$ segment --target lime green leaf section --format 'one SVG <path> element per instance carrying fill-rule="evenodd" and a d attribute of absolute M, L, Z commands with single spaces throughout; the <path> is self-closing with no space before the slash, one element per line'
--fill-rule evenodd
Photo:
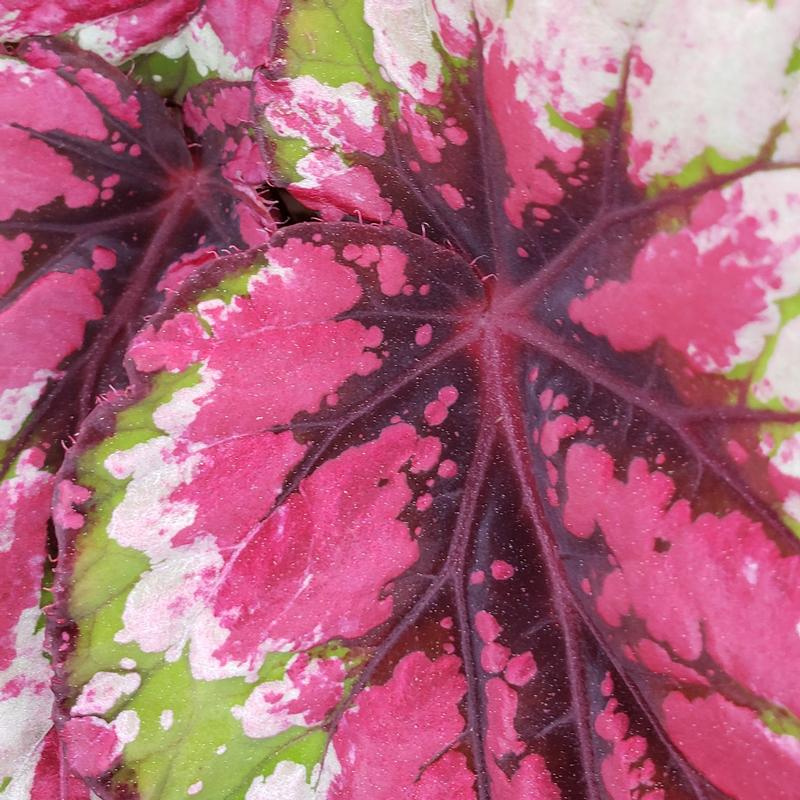
<path fill-rule="evenodd" d="M 796 72 L 800 71 L 800 46 L 796 46 L 793 50 L 792 55 L 787 65 L 786 70 L 786 74 L 792 74 Z"/>
<path fill-rule="evenodd" d="M 374 44 L 372 31 L 365 21 L 363 0 L 312 0 L 294 3 L 286 21 L 287 43 L 285 53 L 288 76 L 309 75 L 326 84 L 337 86 L 350 82 L 357 82 L 373 88 L 376 93 L 394 93 L 394 87 L 383 79 L 373 55 Z"/>
<path fill-rule="evenodd" d="M 572 124 L 557 112 L 557 110 L 549 103 L 545 106 L 547 113 L 548 121 L 553 128 L 570 134 L 579 139 L 583 137 L 585 131 Z"/>
<path fill-rule="evenodd" d="M 761 716 L 762 720 L 773 732 L 779 735 L 790 735 L 800 739 L 800 721 L 793 715 L 784 709 L 776 708 L 771 708 L 763 712 Z"/>
<path fill-rule="evenodd" d="M 716 175 L 726 175 L 734 173 L 746 167 L 755 161 L 757 156 L 750 156 L 740 159 L 729 159 L 723 156 L 714 147 L 707 147 L 698 155 L 689 161 L 681 171 L 674 175 L 668 175 L 658 176 L 652 180 L 648 186 L 648 194 L 652 196 L 669 189 L 684 189 L 697 184 L 706 179 Z"/>
<path fill-rule="evenodd" d="M 115 434 L 89 450 L 81 457 L 76 474 L 77 483 L 91 490 L 93 496 L 82 532 L 80 546 L 73 569 L 69 612 L 71 617 L 80 624 L 81 634 L 69 665 L 73 685 L 77 688 L 89 680 L 97 670 L 117 670 L 121 659 L 133 658 L 139 666 L 153 667 L 162 657 L 158 654 L 144 654 L 134 645 L 121 645 L 114 641 L 114 636 L 122 627 L 122 615 L 128 594 L 139 577 L 150 565 L 144 553 L 121 546 L 106 534 L 115 507 L 122 501 L 129 480 L 116 480 L 107 469 L 104 462 L 113 453 L 128 449 L 163 434 L 153 422 L 153 413 L 161 405 L 169 401 L 177 390 L 195 385 L 199 380 L 197 368 L 191 368 L 179 374 L 162 373 L 156 377 L 151 392 L 141 401 L 117 414 Z"/>
<path fill-rule="evenodd" d="M 728 379 L 735 381 L 749 380 L 752 385 L 763 379 L 776 348 L 781 333 L 788 323 L 800 317 L 800 295 L 795 295 L 775 302 L 780 314 L 780 323 L 776 332 L 771 336 L 767 338 L 764 348 L 759 356 L 755 361 L 739 365 L 725 374 Z M 764 402 L 751 394 L 748 399 L 748 405 L 754 408 L 769 408 L 776 411 L 782 411 L 787 410 L 777 397 Z"/>
<path fill-rule="evenodd" d="M 140 55 L 121 67 L 126 71 L 130 69 L 133 77 L 139 82 L 149 87 L 164 97 L 181 103 L 186 94 L 192 87 L 212 78 L 218 77 L 215 72 L 201 74 L 191 56 L 187 53 L 176 59 L 170 58 L 159 52 Z"/>
<path fill-rule="evenodd" d="M 306 766 L 308 776 L 323 757 L 327 739 L 326 733 L 319 728 L 312 730 L 294 727 L 268 739 L 252 739 L 243 734 L 241 722 L 234 717 L 230 710 L 244 704 L 255 685 L 238 678 L 210 682 L 193 680 L 186 656 L 173 663 L 165 663 L 147 675 L 135 697 L 128 705 L 115 710 L 132 709 L 137 712 L 140 722 L 139 736 L 124 749 L 125 765 L 117 779 L 121 782 L 135 780 L 142 798 L 169 800 L 186 797 L 190 787 L 202 785 L 202 796 L 213 798 L 243 798 L 253 779 L 259 775 L 269 775 L 279 762 L 288 760 Z M 291 654 L 278 654 L 268 657 L 259 675 L 260 680 L 280 680 Z"/>

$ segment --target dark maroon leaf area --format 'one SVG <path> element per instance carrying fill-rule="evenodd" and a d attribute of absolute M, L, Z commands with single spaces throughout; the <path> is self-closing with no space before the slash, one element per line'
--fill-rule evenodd
<path fill-rule="evenodd" d="M 59 41 L 33 38 L 18 47 L 17 55 L 36 67 L 52 70 L 70 86 L 80 87 L 101 116 L 108 134 L 101 139 L 55 129 L 39 130 L 14 122 L 13 126 L 70 160 L 74 177 L 99 187 L 97 201 L 72 208 L 60 198 L 30 211 L 20 209 L 0 223 L 0 233 L 11 239 L 22 233 L 33 241 L 25 256 L 25 266 L 0 300 L 0 312 L 11 307 L 45 276 L 93 267 L 102 282 L 97 293 L 105 315 L 88 323 L 82 348 L 60 364 L 61 378 L 53 378 L 6 458 L 8 464 L 34 435 L 44 441 L 65 440 L 94 405 L 99 394 L 124 388 L 125 374 L 120 361 L 131 336 L 193 265 L 222 250 L 233 250 L 256 243 L 242 232 L 241 209 L 244 205 L 265 227 L 272 224 L 253 192 L 248 193 L 224 177 L 221 171 L 231 154 L 230 142 L 245 137 L 245 127 L 220 123 L 201 132 L 184 125 L 179 109 L 169 108 L 159 96 L 137 84 L 99 58 Z M 195 91 L 191 98 L 200 114 L 221 88 L 212 82 Z M 171 280 L 164 275 L 178 260 L 187 263 Z M 62 111 L 66 121 L 75 110 L 66 104 Z"/>
<path fill-rule="evenodd" d="M 359 271 L 365 294 L 357 307 L 343 316 L 383 330 L 380 371 L 348 380 L 335 406 L 296 419 L 291 428 L 301 441 L 315 444 L 283 495 L 284 499 L 318 465 L 356 443 L 372 440 L 392 421 L 407 420 L 421 433 L 438 436 L 457 470 L 405 515 L 421 546 L 420 562 L 394 583 L 395 616 L 368 640 L 376 648 L 356 688 L 388 678 L 399 654 L 421 648 L 437 653 L 448 640 L 462 658 L 469 687 L 465 701 L 466 733 L 454 746 L 465 751 L 475 767 L 478 798 L 504 797 L 493 775 L 498 767 L 510 780 L 528 753 L 542 754 L 564 798 L 720 798 L 728 796 L 702 776 L 665 730 L 663 702 L 677 688 L 690 700 L 719 697 L 759 710 L 764 704 L 707 653 L 689 660 L 672 650 L 666 658 L 703 676 L 698 682 L 683 681 L 676 666 L 660 674 L 632 656 L 632 647 L 649 637 L 645 621 L 630 613 L 618 627 L 603 621 L 594 599 L 617 562 L 599 528 L 580 537 L 565 523 L 567 452 L 559 437 L 611 456 L 616 481 L 624 482 L 634 461 L 666 474 L 675 485 L 674 497 L 690 501 L 692 518 L 706 511 L 722 517 L 736 510 L 762 526 L 784 555 L 798 553 L 797 539 L 772 509 L 776 498 L 762 477 L 765 462 L 757 454 L 745 469 L 733 463 L 724 444 L 731 436 L 754 445 L 759 422 L 794 418 L 730 405 L 730 382 L 694 371 L 659 344 L 640 354 L 622 354 L 569 319 L 568 305 L 594 282 L 628 278 L 634 257 L 665 218 L 683 220 L 704 194 L 765 165 L 760 162 L 733 176 L 712 177 L 695 187 L 648 198 L 626 180 L 625 121 L 619 110 L 610 110 L 589 138 L 579 180 L 568 184 L 553 166 L 552 174 L 564 187 L 565 199 L 546 221 L 526 212 L 523 228 L 512 225 L 502 207 L 509 188 L 503 150 L 475 87 L 463 86 L 449 99 L 462 125 L 469 118 L 468 144 L 443 162 L 408 168 L 419 156 L 408 135 L 387 121 L 387 155 L 379 160 L 356 154 L 352 162 L 368 166 L 394 208 L 401 209 L 410 230 L 345 223 L 311 223 L 284 230 L 273 243 L 296 237 L 332 245 L 343 264 L 359 249 L 396 245 L 410 257 L 405 280 L 417 290 L 387 297 L 370 268 Z M 518 688 L 518 706 L 512 717 L 525 747 L 494 758 L 486 741 L 493 711 L 487 706 L 487 686 L 495 677 L 480 661 L 487 642 L 475 623 L 478 612 L 489 612 L 501 629 L 494 642 L 514 654 L 535 653 L 537 680 Z M 647 752 L 630 748 L 626 768 L 641 769 L 644 779 L 614 793 L 600 771 L 622 739 L 642 737 Z M 435 185 L 454 184 L 468 201 L 465 208 L 451 209 Z M 454 386 L 459 400 L 439 419 L 428 405 Z M 617 743 L 602 723 L 615 713 L 628 715 Z M 427 493 L 424 476 L 407 473 L 418 497 Z M 655 539 L 654 552 L 668 551 L 672 543 Z M 442 628 L 441 618 L 452 617 L 452 627 Z"/>

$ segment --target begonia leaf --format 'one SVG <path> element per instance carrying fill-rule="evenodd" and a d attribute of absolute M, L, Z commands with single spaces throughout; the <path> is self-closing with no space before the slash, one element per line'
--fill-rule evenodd
<path fill-rule="evenodd" d="M 67 46 L 33 39 L 18 49 L 18 58 L 0 59 L 0 159 L 3 168 L 0 231 L 0 557 L 3 573 L 0 678 L 0 797 L 18 800 L 85 800 L 89 795 L 82 781 L 62 767 L 63 743 L 51 725 L 51 668 L 43 652 L 44 621 L 39 601 L 47 601 L 48 522 L 54 471 L 60 463 L 63 443 L 102 392 L 124 375 L 119 362 L 129 336 L 190 271 L 222 250 L 262 242 L 273 224 L 254 188 L 264 180 L 263 165 L 243 122 L 248 119 L 249 90 L 246 86 L 209 84 L 194 91 L 185 106 L 185 123 L 201 153 L 193 157 L 180 125 L 158 97 L 139 88 L 111 66 Z"/>
<path fill-rule="evenodd" d="M 730 173 L 770 154 L 779 163 L 800 159 L 800 74 L 792 62 L 800 32 L 800 12 L 793 2 L 770 3 L 728 0 L 710 6 L 682 0 L 635 2 L 472 2 L 468 0 L 302 0 L 288 4 L 281 57 L 260 73 L 256 88 L 275 177 L 327 220 L 347 214 L 412 226 L 437 225 L 455 245 L 483 253 L 489 248 L 482 198 L 492 195 L 504 226 L 560 226 L 564 237 L 591 217 L 599 204 L 624 187 L 598 180 L 605 154 L 626 140 L 627 163 L 617 177 L 652 194 L 668 186 L 689 186 L 710 175 Z M 509 256 L 524 236 L 511 231 Z M 613 116 L 624 109 L 629 117 L 615 126 Z M 622 87 L 626 102 L 616 102 Z M 607 142 L 612 127 L 617 141 Z"/>
<path fill-rule="evenodd" d="M 735 245 L 742 196 L 761 181 L 782 182 L 794 171 L 753 174 L 692 204 L 691 221 L 679 231 L 640 233 L 653 220 L 639 205 L 627 207 L 630 217 L 588 240 L 554 277 L 552 261 L 517 286 L 495 272 L 480 273 L 456 251 L 395 227 L 311 222 L 280 231 L 267 248 L 224 259 L 197 275 L 135 338 L 129 351 L 134 391 L 95 410 L 63 472 L 62 549 L 54 641 L 68 641 L 59 669 L 60 729 L 75 750 L 74 768 L 106 797 L 360 798 L 737 798 L 791 798 L 800 772 L 796 757 L 798 572 L 794 468 L 800 429 L 793 412 L 746 402 L 753 375 L 732 379 L 712 357 L 728 333 L 719 321 L 688 349 L 667 325 L 681 310 L 641 300 L 648 270 L 701 240 L 718 242 L 716 254 L 694 259 L 699 285 L 719 268 L 749 270 L 737 248 L 758 244 L 745 236 Z M 621 302 L 644 309 L 631 333 Z M 708 281 L 680 294 L 683 305 L 709 291 Z M 770 284 L 749 281 L 738 294 L 752 299 Z M 769 263 L 779 271 L 796 253 L 794 245 Z"/>
<path fill-rule="evenodd" d="M 74 39 L 81 48 L 96 53 L 113 65 L 132 65 L 134 77 L 165 96 L 183 97 L 189 88 L 207 79 L 218 78 L 230 81 L 250 80 L 254 68 L 269 64 L 272 55 L 276 19 L 280 9 L 280 0 L 122 0 L 102 2 L 32 2 L 25 4 L 0 0 L 0 41 L 15 41 L 30 35 L 63 34 Z"/>
<path fill-rule="evenodd" d="M 120 60 L 125 59 L 140 49 L 174 33 L 190 19 L 202 5 L 201 0 L 81 0 L 58 2 L 51 0 L 34 0 L 22 3 L 18 0 L 0 0 L 0 40 L 12 41 L 33 35 L 77 34 L 83 40 L 81 44 L 88 49 L 102 50 Z"/>
<path fill-rule="evenodd" d="M 797 162 L 797 3 L 618 3 L 312 0 L 287 4 L 281 58 L 259 74 L 256 93 L 272 177 L 327 221 L 288 226 L 260 248 L 216 261 L 204 250 L 177 261 L 173 294 L 127 348 L 131 390 L 91 412 L 58 478 L 54 515 L 61 554 L 48 642 L 56 663 L 57 730 L 71 771 L 104 798 L 200 798 L 326 800 L 528 800 L 793 800 L 800 778 L 798 681 L 800 598 L 800 396 L 794 364 L 800 354 L 800 166 Z M 218 88 L 187 102 L 187 125 L 219 137 L 243 113 L 240 87 Z M 246 139 L 237 141 L 228 176 L 243 181 L 261 166 Z"/>
<path fill-rule="evenodd" d="M 0 275 L 2 279 L 0 303 L 0 438 L 5 456 L 3 472 L 35 430 L 49 442 L 66 437 L 121 371 L 114 363 L 143 316 L 155 310 L 167 285 L 161 282 L 172 263 L 204 251 L 257 244 L 273 224 L 254 188 L 263 179 L 263 168 L 242 123 L 247 119 L 248 89 L 241 86 L 201 87 L 185 106 L 186 122 L 200 145 L 198 156 L 193 156 L 180 125 L 158 96 L 138 87 L 105 62 L 62 44 L 32 39 L 18 51 L 22 58 L 0 59 L 2 194 L 0 202 Z"/>

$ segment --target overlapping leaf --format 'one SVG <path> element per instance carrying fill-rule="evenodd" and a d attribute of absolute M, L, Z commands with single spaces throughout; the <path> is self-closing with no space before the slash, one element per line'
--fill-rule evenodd
<path fill-rule="evenodd" d="M 790 162 L 798 159 L 797 7 L 791 2 L 768 4 L 729 0 L 712 8 L 688 2 L 592 3 L 523 2 L 511 4 L 462 0 L 417 0 L 388 4 L 373 0 L 303 0 L 290 5 L 283 59 L 261 73 L 256 95 L 264 105 L 263 121 L 276 178 L 328 219 L 356 213 L 365 218 L 444 228 L 452 244 L 487 253 L 488 221 L 482 216 L 486 193 L 499 200 L 502 227 L 542 229 L 572 232 L 620 189 L 619 180 L 599 187 L 598 176 L 625 133 L 628 158 L 617 177 L 652 191 L 672 185 L 688 186 L 705 177 L 742 168 L 772 149 L 775 161 Z M 616 92 L 623 86 L 630 118 L 625 131 L 613 123 Z M 606 141 L 611 127 L 618 141 Z"/>
<path fill-rule="evenodd" d="M 275 174 L 327 220 L 351 216 L 394 224 L 315 223 L 290 227 L 261 249 L 207 266 L 135 339 L 128 353 L 135 390 L 92 413 L 59 483 L 60 574 L 51 638 L 58 655 L 59 726 L 73 769 L 105 797 L 360 798 L 552 798 L 792 800 L 799 779 L 797 663 L 800 398 L 796 385 L 800 170 L 792 163 L 796 109 L 792 51 L 800 23 L 796 4 L 729 2 L 698 10 L 688 3 L 677 77 L 672 3 L 638 8 L 561 3 L 296 2 L 287 18 L 286 65 L 263 76 L 258 87 Z"/>
<path fill-rule="evenodd" d="M 269 64 L 272 58 L 277 30 L 276 22 L 281 6 L 281 0 L 206 0 L 198 11 L 177 34 L 165 38 L 140 52 L 135 68 L 136 74 L 164 93 L 173 92 L 182 97 L 186 89 L 200 81 L 215 77 L 229 81 L 250 80 L 255 68 Z M 91 46 L 94 31 L 87 29 L 79 34 L 80 44 Z M 95 50 L 114 62 L 122 61 L 121 54 L 101 49 Z"/>
<path fill-rule="evenodd" d="M 85 50 L 96 53 L 113 65 L 131 64 L 137 79 L 145 82 L 163 95 L 183 98 L 188 88 L 214 77 L 229 81 L 250 80 L 254 68 L 268 64 L 272 55 L 276 20 L 280 7 L 280 0 L 248 0 L 244 2 L 221 0 L 112 0 L 108 2 L 71 2 L 67 4 L 49 2 L 9 3 L 5 0 L 0 5 L 0 41 L 15 41 L 29 35 L 64 34 L 72 38 Z"/>
<path fill-rule="evenodd" d="M 45 417 L 55 436 L 67 436 L 76 414 L 86 414 L 97 393 L 116 373 L 110 364 L 143 314 L 154 311 L 162 295 L 158 283 L 170 264 L 196 251 L 258 243 L 271 223 L 253 188 L 261 180 L 260 165 L 241 123 L 248 118 L 246 87 L 206 88 L 187 104 L 187 121 L 202 143 L 201 157 L 193 158 L 180 128 L 158 97 L 138 88 L 104 62 L 66 47 L 34 40 L 20 52 L 24 59 L 2 59 L 3 98 L 3 201 L 0 244 L 3 248 L 2 359 L 4 365 L 0 439 L 8 446 Z M 38 97 L 35 104 L 26 101 L 32 92 Z"/>
<path fill-rule="evenodd" d="M 0 40 L 13 41 L 32 35 L 52 35 L 70 32 L 80 36 L 83 45 L 89 49 L 103 49 L 120 61 L 125 59 L 140 49 L 174 33 L 192 17 L 201 6 L 201 0 L 107 0 L 100 2 L 81 0 L 65 3 L 56 3 L 44 0 L 22 3 L 15 0 L 4 0 L 0 5 Z"/>
<path fill-rule="evenodd" d="M 718 381 L 665 349 L 655 362 L 614 349 L 571 319 L 617 287 L 610 281 L 576 301 L 562 286 L 531 303 L 530 284 L 491 292 L 462 257 L 412 233 L 345 223 L 309 224 L 285 230 L 263 251 L 237 256 L 207 271 L 137 337 L 129 353 L 139 383 L 134 397 L 97 409 L 61 484 L 80 500 L 63 530 L 62 628 L 71 648 L 62 670 L 61 725 L 79 747 L 103 739 L 102 758 L 83 758 L 74 766 L 110 796 L 177 796 L 350 798 L 431 797 L 791 797 L 800 766 L 793 756 L 796 686 L 793 672 L 798 604 L 796 540 L 778 511 L 788 483 L 769 484 L 769 456 L 750 441 L 768 425 L 784 431 L 791 415 L 728 404 Z M 577 261 L 581 286 L 589 271 Z"/>
<path fill-rule="evenodd" d="M 49 664 L 42 653 L 43 621 L 39 609 L 54 469 L 60 464 L 63 443 L 94 403 L 97 395 L 124 376 L 119 359 L 132 332 L 197 263 L 214 257 L 216 250 L 259 243 L 273 225 L 254 188 L 263 178 L 262 166 L 242 123 L 248 118 L 249 92 L 245 86 L 206 86 L 186 104 L 186 120 L 202 147 L 202 157 L 192 157 L 181 128 L 158 97 L 142 90 L 104 62 L 65 46 L 35 39 L 20 48 L 18 57 L 0 61 L 2 196 L 0 254 L 0 515 L 2 520 L 3 614 L 2 712 L 6 720 L 0 762 L 3 796 L 64 797 L 79 790 L 58 770 L 59 746 L 49 728 L 52 699 Z"/>

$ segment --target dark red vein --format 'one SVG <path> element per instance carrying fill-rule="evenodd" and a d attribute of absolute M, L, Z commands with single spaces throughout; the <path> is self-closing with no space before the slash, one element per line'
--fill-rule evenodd
<path fill-rule="evenodd" d="M 611 122 L 609 139 L 605 154 L 603 169 L 602 194 L 602 207 L 607 208 L 613 206 L 617 203 L 619 190 L 619 169 L 621 165 L 621 159 L 623 136 L 623 130 L 627 107 L 628 82 L 630 73 L 631 53 L 629 49 L 621 62 L 620 84 L 617 90 L 613 117 Z"/>
<path fill-rule="evenodd" d="M 163 263 L 165 251 L 169 242 L 183 222 L 187 211 L 194 203 L 194 186 L 188 185 L 177 191 L 172 199 L 173 203 L 154 232 L 142 257 L 124 291 L 105 319 L 103 328 L 85 353 L 85 365 L 83 369 L 83 382 L 79 398 L 79 412 L 81 418 L 85 418 L 93 406 L 97 387 L 97 380 L 107 354 L 122 330 L 131 320 L 136 318 L 135 312 L 140 306 L 148 288 L 152 283 L 155 271 Z"/>
<path fill-rule="evenodd" d="M 446 584 L 451 584 L 456 596 L 456 608 L 459 621 L 460 643 L 467 686 L 467 725 L 465 736 L 470 739 L 478 788 L 478 800 L 488 800 L 490 796 L 480 724 L 480 701 L 477 695 L 478 682 L 470 632 L 471 626 L 463 591 L 465 579 L 465 560 L 478 509 L 478 502 L 487 474 L 494 443 L 494 428 L 484 413 L 480 425 L 473 457 L 465 478 L 464 491 L 445 562 L 424 593 L 394 626 L 390 633 L 373 653 L 345 699 L 332 714 L 326 726 L 332 737 L 342 717 L 352 705 L 358 694 L 366 688 L 378 668 L 401 638 L 431 606 Z M 461 603 L 457 600 L 461 586 Z"/>
<path fill-rule="evenodd" d="M 566 667 L 571 696 L 576 717 L 576 730 L 581 763 L 586 780 L 587 800 L 602 800 L 593 778 L 599 773 L 595 761 L 586 683 L 579 643 L 579 633 L 574 604 L 559 558 L 557 544 L 547 525 L 533 481 L 533 469 L 521 410 L 518 400 L 518 391 L 502 368 L 510 356 L 504 352 L 494 336 L 485 338 L 482 355 L 484 392 L 492 397 L 499 413 L 500 428 L 519 482 L 524 507 L 535 530 L 545 565 L 564 644 Z"/>
<path fill-rule="evenodd" d="M 782 543 L 797 548 L 799 544 L 797 538 L 773 508 L 756 495 L 739 479 L 733 473 L 723 457 L 710 451 L 707 444 L 688 429 L 682 408 L 652 396 L 645 390 L 610 374 L 595 362 L 540 325 L 511 317 L 500 320 L 502 327 L 508 333 L 581 375 L 589 382 L 601 386 L 631 406 L 641 409 L 673 430 L 681 439 L 697 460 L 740 497 L 746 507 L 764 523 L 779 535 Z"/>
<path fill-rule="evenodd" d="M 521 284 L 503 298 L 503 309 L 509 312 L 523 307 L 536 297 L 546 292 L 558 276 L 572 264 L 577 257 L 594 239 L 598 238 L 615 225 L 651 216 L 668 208 L 687 204 L 706 193 L 715 189 L 720 189 L 751 174 L 761 171 L 793 168 L 793 165 L 770 164 L 760 159 L 740 169 L 723 175 L 715 175 L 686 188 L 665 191 L 653 198 L 610 210 L 601 209 L 597 216 L 560 253 L 555 256 L 529 279 Z"/>

